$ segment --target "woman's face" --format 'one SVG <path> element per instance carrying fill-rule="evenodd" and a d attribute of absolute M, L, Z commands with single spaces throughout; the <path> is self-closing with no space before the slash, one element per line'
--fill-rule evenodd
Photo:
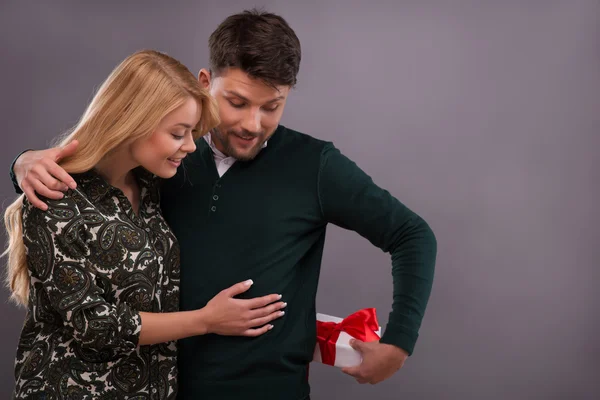
<path fill-rule="evenodd" d="M 195 151 L 196 147 L 192 134 L 201 117 L 201 107 L 191 96 L 185 103 L 164 117 L 157 128 L 150 137 L 132 143 L 131 150 L 134 160 L 150 172 L 162 178 L 169 178 L 175 175 L 179 166 L 188 153 Z"/>

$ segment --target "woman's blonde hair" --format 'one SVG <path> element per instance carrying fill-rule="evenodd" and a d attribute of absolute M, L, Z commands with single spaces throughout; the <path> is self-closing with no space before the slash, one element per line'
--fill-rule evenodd
<path fill-rule="evenodd" d="M 123 144 L 150 136 L 165 116 L 182 105 L 190 97 L 196 100 L 201 108 L 201 117 L 194 133 L 195 140 L 217 126 L 219 122 L 218 110 L 216 102 L 187 68 L 177 60 L 161 52 L 150 50 L 144 50 L 135 53 L 124 60 L 116 67 L 100 87 L 77 124 L 61 138 L 58 145 L 63 146 L 76 139 L 79 143 L 76 153 L 63 159 L 58 163 L 69 173 L 80 173 L 90 170 L 105 156 Z M 2 256 L 8 255 L 6 282 L 11 291 L 11 299 L 18 304 L 28 305 L 30 278 L 28 270 L 26 251 L 23 240 L 22 211 L 24 196 L 20 195 L 5 211 L 4 219 L 8 237 L 8 245 Z"/>

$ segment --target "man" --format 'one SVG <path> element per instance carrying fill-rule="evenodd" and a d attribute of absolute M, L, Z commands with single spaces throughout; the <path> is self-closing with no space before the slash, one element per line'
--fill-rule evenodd
<path fill-rule="evenodd" d="M 306 375 L 316 342 L 315 301 L 327 223 L 355 231 L 392 256 L 393 308 L 380 341 L 367 343 L 356 341 L 353 346 L 363 354 L 362 365 L 343 370 L 361 383 L 377 383 L 389 377 L 401 367 L 414 348 L 431 289 L 436 255 L 436 239 L 426 222 L 382 188 L 330 143 L 279 125 L 289 92 L 295 85 L 301 57 L 300 41 L 284 19 L 274 14 L 249 11 L 227 17 L 209 38 L 210 68 L 199 71 L 199 80 L 217 100 L 222 124 L 199 142 L 197 151 L 188 157 L 176 177 L 166 182 L 162 191 L 162 210 L 181 244 L 181 310 L 199 309 L 216 293 L 236 282 L 249 278 L 255 282 L 245 298 L 280 292 L 287 303 L 286 315 L 273 323 L 273 330 L 258 338 L 205 335 L 179 341 L 179 399 L 308 399 L 311 392 Z M 45 207 L 35 193 L 54 198 L 73 181 L 55 162 L 77 149 L 74 144 L 65 148 L 26 152 L 15 160 L 13 180 L 38 207 Z"/>

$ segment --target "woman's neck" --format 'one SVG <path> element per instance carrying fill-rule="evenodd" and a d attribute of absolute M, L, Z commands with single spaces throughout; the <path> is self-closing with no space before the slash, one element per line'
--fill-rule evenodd
<path fill-rule="evenodd" d="M 121 151 L 116 151 L 106 156 L 95 166 L 95 170 L 112 186 L 120 189 L 125 192 L 130 191 L 135 184 L 135 181 L 132 170 L 139 166 L 131 157 L 126 150 Z"/>
<path fill-rule="evenodd" d="M 132 170 L 139 166 L 131 157 L 127 151 L 118 151 L 106 156 L 95 166 L 95 170 L 112 186 L 122 191 L 129 201 L 135 214 L 138 214 L 140 199 L 140 191 L 136 180 Z"/>

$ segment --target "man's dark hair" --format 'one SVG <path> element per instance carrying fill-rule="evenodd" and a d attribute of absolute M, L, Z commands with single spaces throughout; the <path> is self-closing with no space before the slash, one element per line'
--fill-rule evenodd
<path fill-rule="evenodd" d="M 278 85 L 295 86 L 301 58 L 301 46 L 296 34 L 282 17 L 272 13 L 253 9 L 229 16 L 223 21 L 211 35 L 209 39 L 210 67 L 211 73 L 217 75 L 225 69 L 231 67 L 237 67 L 255 79 L 260 79 L 272 86 Z"/>

